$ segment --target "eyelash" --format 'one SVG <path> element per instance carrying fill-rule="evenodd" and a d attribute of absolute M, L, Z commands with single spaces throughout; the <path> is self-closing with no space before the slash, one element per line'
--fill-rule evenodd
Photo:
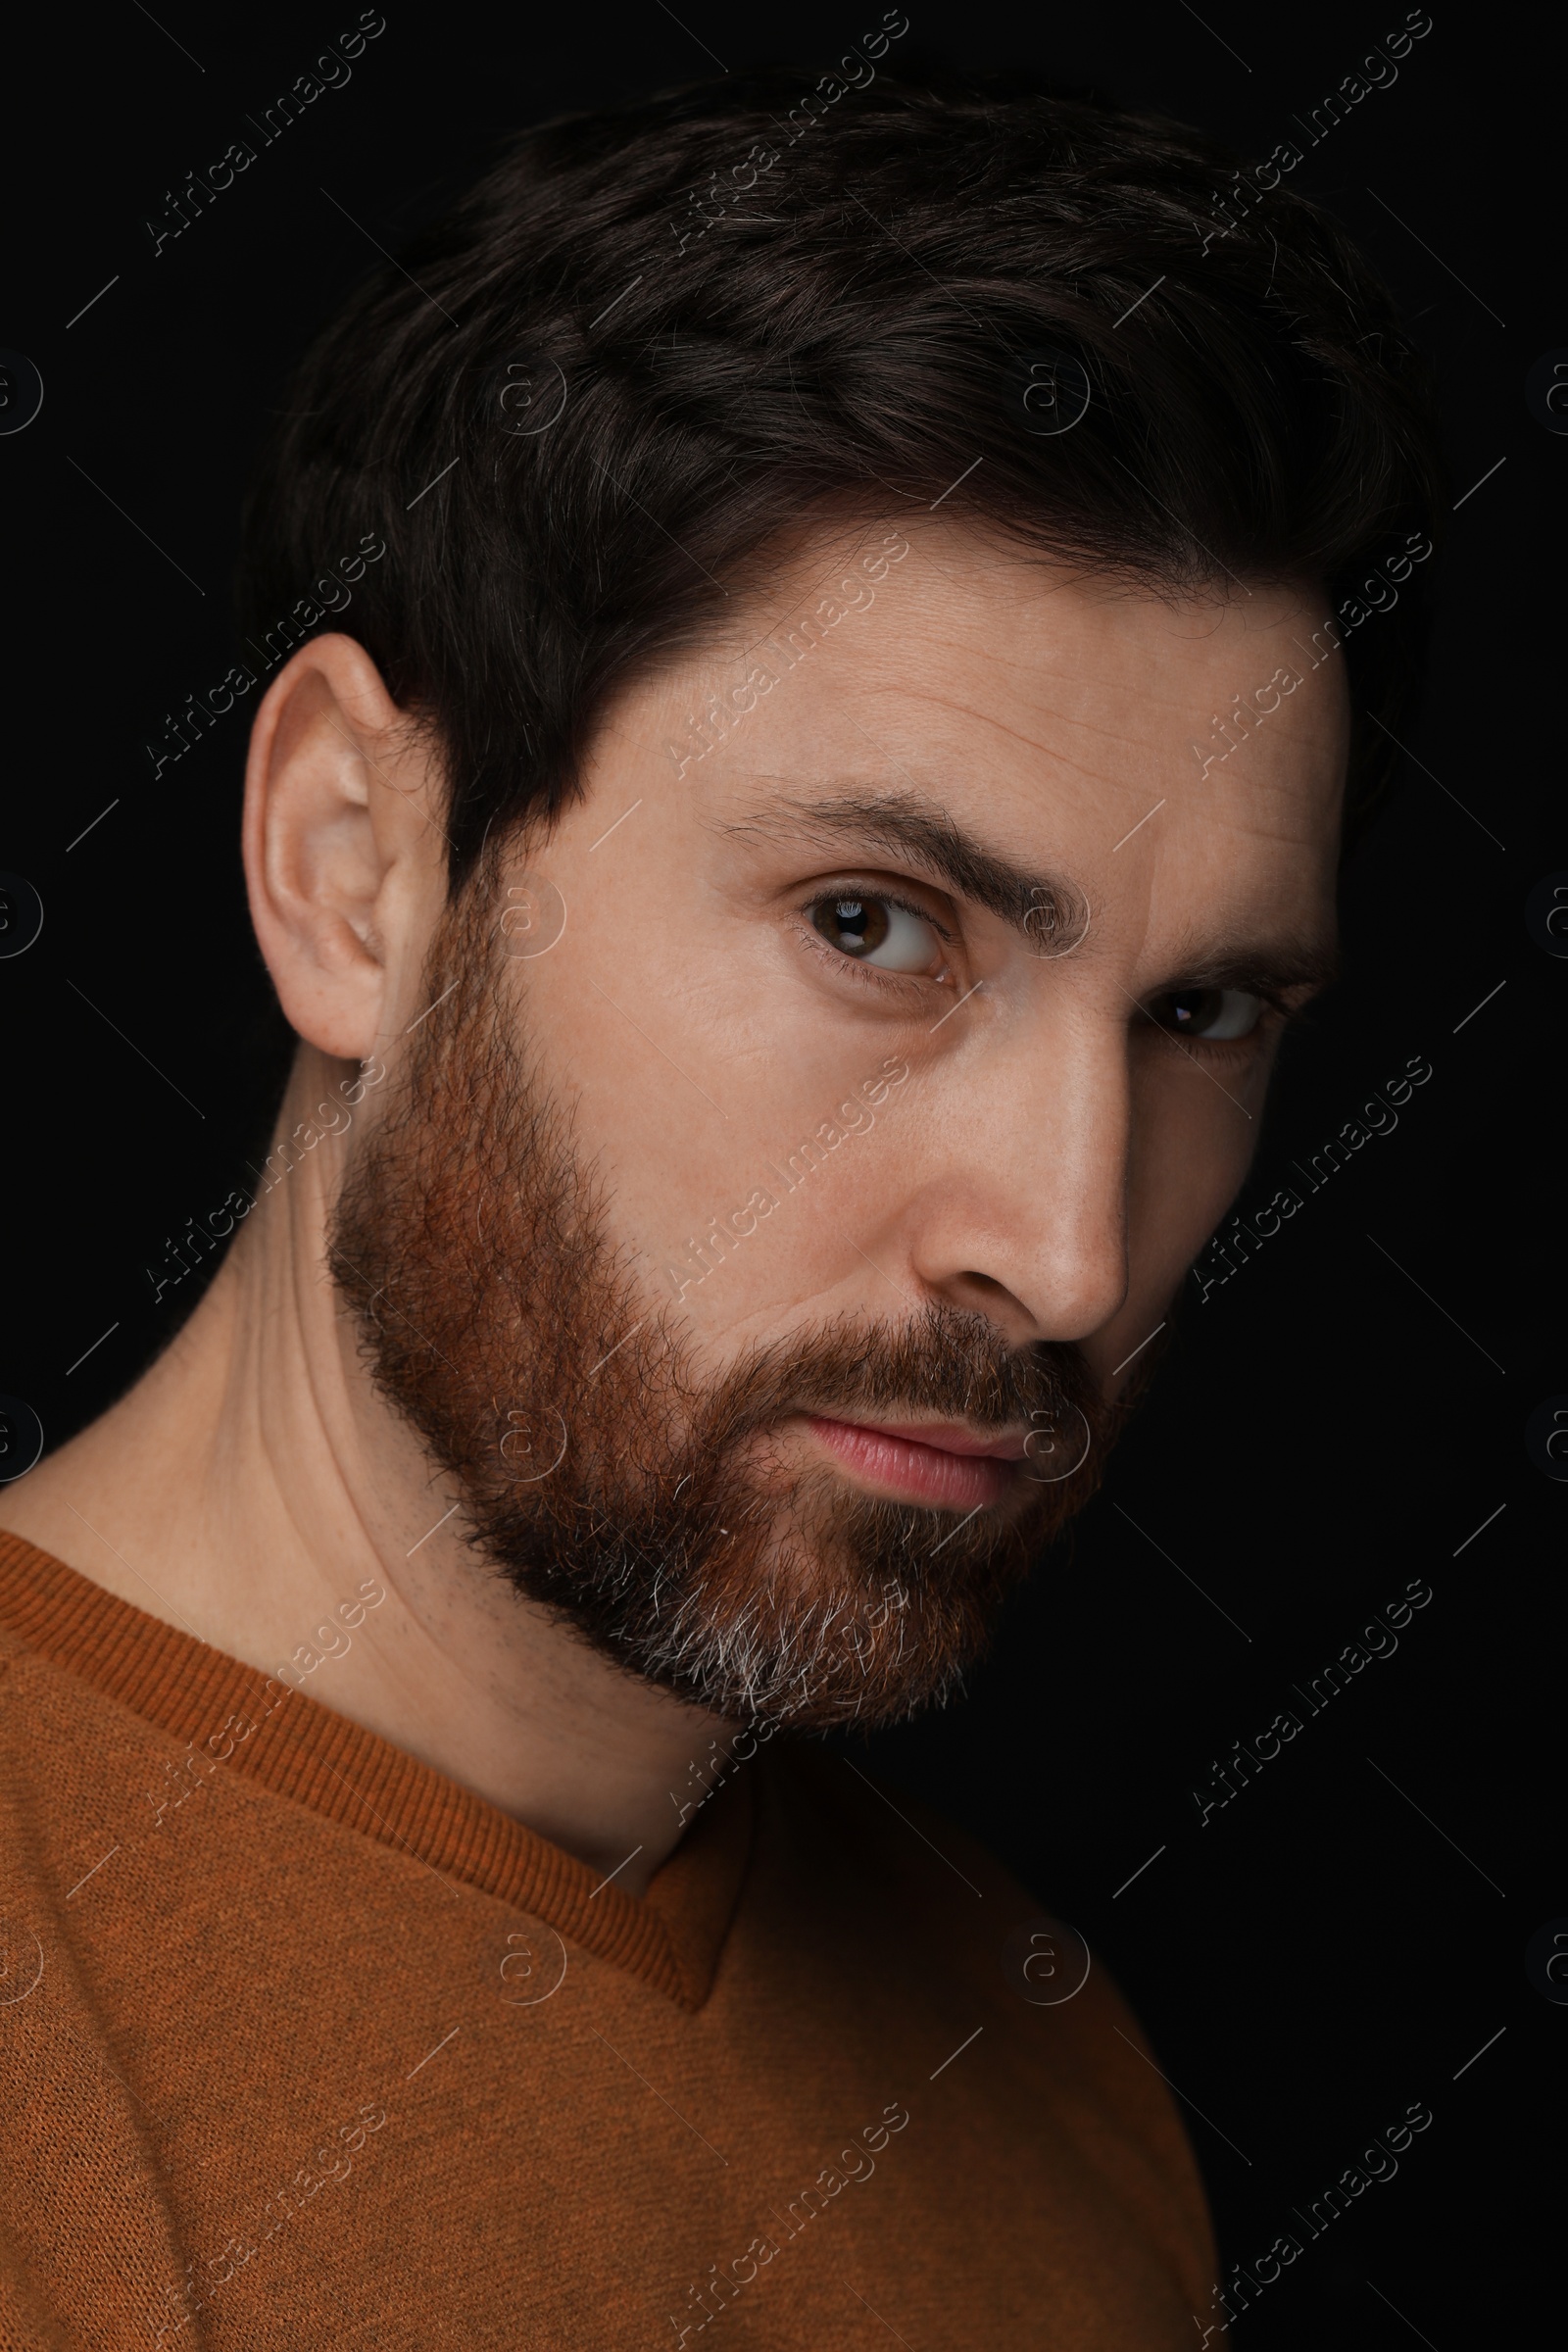
<path fill-rule="evenodd" d="M 1277 1036 L 1306 1009 L 1303 1005 L 1295 1013 L 1276 990 L 1256 982 L 1245 990 L 1259 999 L 1262 1008 L 1255 1028 L 1246 1036 L 1231 1040 L 1213 1040 L 1199 1036 L 1180 1039 L 1141 1008 L 1142 1023 L 1150 1032 L 1169 1039 L 1181 1051 L 1192 1055 L 1201 1052 L 1219 1058 L 1244 1059 L 1271 1036 Z M 1159 992 L 1165 996 L 1192 993 L 1191 988 Z M 1237 987 L 1246 985 L 1230 981 L 1226 986 Z"/>
<path fill-rule="evenodd" d="M 935 976 L 892 973 L 843 954 L 825 940 L 810 919 L 815 909 L 840 898 L 858 896 L 876 901 L 925 921 L 946 945 L 953 946 L 955 935 L 922 905 L 889 890 L 869 888 L 853 877 L 818 892 L 797 909 L 800 938 L 823 962 L 858 983 L 880 991 L 906 992 L 938 984 Z M 1247 991 L 1258 997 L 1263 1007 L 1255 1031 L 1238 1040 L 1176 1039 L 1145 1013 L 1144 1025 L 1190 1053 L 1200 1050 L 1221 1058 L 1243 1058 L 1255 1051 L 1265 1035 L 1278 1034 L 1303 1016 L 1308 1007 L 1292 1008 L 1277 990 L 1259 982 Z M 1161 994 L 1187 993 L 1182 989 Z"/>
<path fill-rule="evenodd" d="M 946 947 L 954 945 L 955 935 L 921 904 L 886 888 L 871 888 L 852 878 L 817 892 L 798 909 L 800 937 L 805 944 L 835 971 L 847 972 L 853 980 L 879 990 L 904 993 L 940 984 L 936 975 L 888 972 L 834 949 L 816 929 L 810 918 L 816 907 L 856 896 L 903 911 L 929 925 Z"/>

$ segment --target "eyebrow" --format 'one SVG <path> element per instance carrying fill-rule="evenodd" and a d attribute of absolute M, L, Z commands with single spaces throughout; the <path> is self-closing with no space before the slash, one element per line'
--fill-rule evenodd
<path fill-rule="evenodd" d="M 724 826 L 725 833 L 787 836 L 887 851 L 973 904 L 984 906 L 1038 947 L 1041 939 L 1086 928 L 1091 911 L 1080 888 L 1064 876 L 1029 871 L 960 827 L 940 804 L 910 791 L 852 792 L 820 800 L 771 798 L 741 820 Z M 1262 988 L 1267 991 L 1325 987 L 1337 976 L 1338 958 L 1331 943 L 1317 939 L 1292 938 L 1238 942 L 1220 951 L 1197 949 L 1178 976 L 1188 986 Z"/>

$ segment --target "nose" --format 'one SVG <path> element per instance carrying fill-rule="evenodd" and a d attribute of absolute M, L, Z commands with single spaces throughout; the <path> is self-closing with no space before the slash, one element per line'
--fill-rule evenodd
<path fill-rule="evenodd" d="M 908 1103 L 925 1130 L 914 1186 L 903 1204 L 910 1268 L 929 1296 L 988 1317 L 1009 1346 L 1085 1340 L 1108 1321 L 1125 1300 L 1129 1280 L 1128 1210 L 1131 1095 L 1125 1024 L 1081 1008 L 999 1045 L 999 1050 L 927 1070 L 925 1100 Z"/>

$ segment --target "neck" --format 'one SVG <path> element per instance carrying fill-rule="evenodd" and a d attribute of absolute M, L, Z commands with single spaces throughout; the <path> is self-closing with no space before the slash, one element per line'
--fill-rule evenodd
<path fill-rule="evenodd" d="M 675 1844 L 694 1785 L 690 1767 L 734 1729 L 622 1672 L 518 1593 L 465 1543 L 458 1486 L 434 1472 L 416 1436 L 372 1389 L 323 1263 L 335 1138 L 326 1138 L 255 1204 L 212 1285 L 176 1340 L 120 1403 L 0 1497 L 0 1521 L 146 1611 L 269 1673 L 284 1663 L 306 1692 L 452 1777 L 637 1894 Z M 287 1134 L 324 1090 L 325 1064 L 307 1052 L 291 1083 L 282 1120 Z"/>

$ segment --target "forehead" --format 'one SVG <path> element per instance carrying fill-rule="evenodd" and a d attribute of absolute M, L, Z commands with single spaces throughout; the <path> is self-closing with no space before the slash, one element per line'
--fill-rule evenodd
<path fill-rule="evenodd" d="M 932 796 L 961 824 L 1004 853 L 1067 868 L 1101 905 L 1130 889 L 1203 900 L 1220 919 L 1327 918 L 1349 730 L 1342 662 L 1309 642 L 1327 608 L 1307 589 L 1231 582 L 1177 601 L 1023 557 L 966 527 L 932 521 L 821 535 L 801 545 L 751 593 L 736 594 L 723 638 L 667 681 L 671 749 L 701 745 L 678 789 L 688 808 L 723 821 L 767 800 L 837 795 L 845 781 Z M 697 735 L 688 722 L 717 696 L 723 719 Z M 774 681 L 748 695 L 745 679 Z"/>

